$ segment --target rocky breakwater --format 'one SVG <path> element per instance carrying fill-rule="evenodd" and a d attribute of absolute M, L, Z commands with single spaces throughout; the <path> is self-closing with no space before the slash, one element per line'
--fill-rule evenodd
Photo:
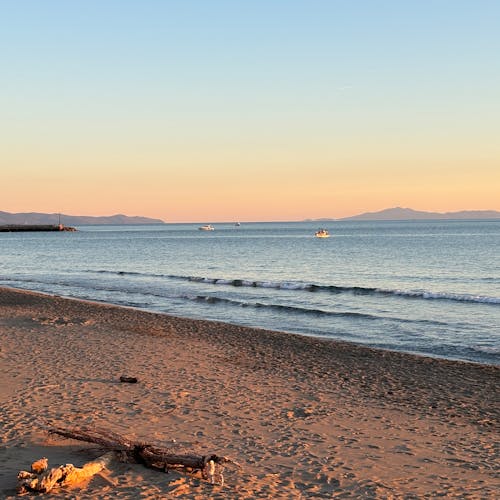
<path fill-rule="evenodd" d="M 0 232 L 23 232 L 46 231 L 65 231 L 72 232 L 76 231 L 76 228 L 62 225 L 63 224 L 55 225 L 24 225 L 0 225 Z"/>

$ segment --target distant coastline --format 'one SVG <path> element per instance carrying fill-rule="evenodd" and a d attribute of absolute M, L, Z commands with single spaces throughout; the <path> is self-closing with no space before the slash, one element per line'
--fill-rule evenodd
<path fill-rule="evenodd" d="M 102 225 L 125 224 L 164 224 L 164 220 L 138 216 L 127 216 L 122 214 L 118 214 L 109 216 L 77 216 L 55 213 L 50 214 L 33 212 L 25 213 L 12 213 L 0 211 L 0 225 L 57 225 L 61 222 L 65 225 Z"/>
<path fill-rule="evenodd" d="M 400 220 L 489 220 L 500 219 L 500 211 L 490 210 L 468 210 L 442 213 L 434 212 L 419 211 L 408 208 L 394 207 L 375 212 L 368 212 L 353 216 L 336 219 L 332 218 L 306 219 L 309 221 L 332 221 L 336 220 L 347 221 L 355 221 Z"/>
<path fill-rule="evenodd" d="M 15 225 L 57 225 L 61 223 L 66 226 L 93 225 L 134 225 L 167 224 L 165 220 L 140 216 L 129 216 L 122 214 L 118 214 L 107 216 L 93 216 L 30 212 L 12 213 L 0 211 L 0 226 Z M 467 210 L 441 213 L 437 212 L 418 211 L 410 208 L 394 207 L 375 212 L 367 212 L 352 216 L 340 218 L 328 217 L 303 219 L 302 222 L 360 221 L 390 221 L 435 220 L 500 220 L 500 211 L 492 210 Z M 254 223 L 263 222 L 279 222 L 277 221 L 253 221 Z M 219 223 L 234 223 L 232 222 L 215 221 Z"/>

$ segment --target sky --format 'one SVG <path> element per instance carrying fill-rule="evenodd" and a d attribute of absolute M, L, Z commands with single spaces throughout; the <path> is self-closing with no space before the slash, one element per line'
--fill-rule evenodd
<path fill-rule="evenodd" d="M 347 0 L 0 0 L 0 210 L 11 212 L 58 212 L 75 215 L 142 215 L 174 222 L 261 221 L 347 216 L 397 206 L 425 210 L 500 209 L 500 1 L 424 0 L 415 1 Z"/>

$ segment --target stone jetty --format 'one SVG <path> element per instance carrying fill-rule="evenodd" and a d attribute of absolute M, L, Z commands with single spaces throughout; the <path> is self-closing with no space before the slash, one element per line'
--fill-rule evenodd
<path fill-rule="evenodd" d="M 62 225 L 63 224 L 53 225 L 32 225 L 24 224 L 22 225 L 0 225 L 0 232 L 19 232 L 54 231 L 67 231 L 71 232 L 76 231 L 76 228 Z"/>

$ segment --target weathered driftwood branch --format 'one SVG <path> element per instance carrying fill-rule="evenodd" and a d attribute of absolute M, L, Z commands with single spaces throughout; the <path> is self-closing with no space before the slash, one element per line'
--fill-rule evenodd
<path fill-rule="evenodd" d="M 31 491 L 47 493 L 56 487 L 60 487 L 79 484 L 97 474 L 107 467 L 113 458 L 115 453 L 110 451 L 93 461 L 86 463 L 83 467 L 79 468 L 71 464 L 62 465 L 47 472 L 48 466 L 48 462 L 45 457 L 33 463 L 31 467 L 31 472 L 25 471 L 20 471 L 18 475 L 18 492 L 23 493 L 27 491 Z"/>
<path fill-rule="evenodd" d="M 182 470 L 186 472 L 201 471 L 203 478 L 214 484 L 224 484 L 223 471 L 226 465 L 242 468 L 238 463 L 226 457 L 222 457 L 214 454 L 205 456 L 190 454 L 180 454 L 169 448 L 163 448 L 140 442 L 133 442 L 113 432 L 101 429 L 87 428 L 83 427 L 70 429 L 58 428 L 52 428 L 48 432 L 68 438 L 98 444 L 106 449 L 122 453 L 126 461 L 137 462 L 154 469 L 166 471 L 172 469 Z"/>

